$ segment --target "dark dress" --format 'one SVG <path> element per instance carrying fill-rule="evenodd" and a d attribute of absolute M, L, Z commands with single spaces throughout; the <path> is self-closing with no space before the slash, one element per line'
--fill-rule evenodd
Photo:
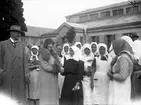
<path fill-rule="evenodd" d="M 84 63 L 81 61 L 76 61 L 72 59 L 68 59 L 70 60 L 66 60 L 64 64 L 64 71 L 63 75 L 65 75 L 64 83 L 63 86 L 61 96 L 61 105 L 83 105 L 83 96 L 82 85 L 81 81 L 83 77 L 82 77 L 84 70 Z M 79 87 L 80 85 L 80 89 L 78 91 L 74 91 L 72 90 L 77 82 L 81 83 L 80 84 Z"/>
<path fill-rule="evenodd" d="M 133 74 L 132 72 L 131 79 L 131 98 L 133 101 L 138 100 L 140 100 L 141 98 L 141 66 L 137 63 L 135 61 L 134 65 Z"/>

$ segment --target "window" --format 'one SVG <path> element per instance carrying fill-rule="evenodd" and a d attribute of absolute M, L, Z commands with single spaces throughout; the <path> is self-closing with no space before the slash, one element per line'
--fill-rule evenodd
<path fill-rule="evenodd" d="M 128 14 L 133 13 L 133 7 L 130 7 L 126 8 L 126 13 Z"/>
<path fill-rule="evenodd" d="M 109 50 L 109 46 L 110 47 L 113 40 L 115 40 L 115 35 L 106 35 L 105 39 L 106 37 L 106 43 Z"/>
<path fill-rule="evenodd" d="M 113 10 L 113 16 L 123 15 L 123 9 L 116 9 L 118 10 Z"/>
<path fill-rule="evenodd" d="M 94 13 L 96 14 L 90 14 L 89 16 L 91 21 L 92 20 L 99 18 L 98 17 L 98 13 Z"/>
<path fill-rule="evenodd" d="M 139 8 L 140 7 L 136 6 L 134 8 L 134 13 L 138 13 L 139 12 Z"/>
<path fill-rule="evenodd" d="M 118 14 L 121 15 L 123 14 L 123 9 L 118 9 Z"/>
<path fill-rule="evenodd" d="M 117 10 L 113 10 L 113 16 L 117 16 Z"/>
<path fill-rule="evenodd" d="M 95 42 L 99 43 L 99 36 L 91 36 L 92 40 L 92 42 Z"/>
<path fill-rule="evenodd" d="M 98 18 L 98 13 L 94 13 L 96 14 L 90 14 L 89 16 L 90 20 L 93 20 Z"/>
<path fill-rule="evenodd" d="M 139 7 L 137 6 L 133 7 L 130 7 L 126 8 L 126 13 L 129 14 L 134 13 L 138 13 L 139 11 Z"/>
<path fill-rule="evenodd" d="M 80 16 L 80 21 L 83 22 L 88 20 L 88 15 L 82 15 L 84 16 Z"/>
<path fill-rule="evenodd" d="M 82 45 L 83 43 L 83 37 L 80 37 L 80 41 Z"/>
<path fill-rule="evenodd" d="M 111 16 L 110 15 L 110 11 L 108 11 L 100 13 L 102 18 L 107 17 Z"/>

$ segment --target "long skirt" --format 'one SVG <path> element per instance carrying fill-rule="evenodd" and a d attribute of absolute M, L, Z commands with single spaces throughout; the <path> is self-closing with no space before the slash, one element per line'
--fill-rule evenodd
<path fill-rule="evenodd" d="M 141 78 L 138 77 L 141 77 L 141 71 L 136 71 L 138 72 L 134 72 L 131 79 L 131 97 L 132 101 L 136 101 L 141 100 Z"/>
<path fill-rule="evenodd" d="M 61 105 L 83 105 L 83 95 L 82 84 L 80 81 L 80 89 L 76 91 L 73 91 L 73 89 L 77 81 L 76 79 L 77 75 L 66 75 L 65 77 L 63 86 L 62 91 L 60 102 Z"/>
<path fill-rule="evenodd" d="M 59 90 L 60 95 L 59 93 L 59 99 L 61 96 L 61 94 L 64 81 L 64 76 L 62 76 L 59 72 L 58 76 L 58 80 Z"/>
<path fill-rule="evenodd" d="M 58 74 L 56 74 L 50 73 L 44 70 L 43 71 L 41 67 L 40 69 L 39 74 L 39 105 L 59 105 L 59 95 L 58 80 Z"/>
<path fill-rule="evenodd" d="M 114 81 L 110 81 L 109 88 L 109 104 L 107 105 L 129 105 L 131 101 L 130 102 L 131 88 L 131 84 L 130 75 L 124 82 L 120 82 L 113 80 Z"/>
<path fill-rule="evenodd" d="M 86 76 L 83 78 L 82 84 L 83 88 L 83 95 L 84 101 L 84 105 L 92 105 L 93 104 L 92 101 L 92 90 L 90 86 L 91 81 L 90 77 Z"/>
<path fill-rule="evenodd" d="M 38 77 L 39 71 L 38 70 L 34 70 L 30 72 L 29 77 L 29 82 L 30 80 L 29 85 L 29 97 L 27 98 L 32 99 L 39 99 L 39 95 L 38 82 Z"/>
<path fill-rule="evenodd" d="M 106 72 L 96 72 L 94 76 L 94 87 L 92 95 L 93 97 L 93 104 L 99 104 L 102 105 L 100 104 L 104 105 L 108 103 L 109 88 L 109 77 L 108 77 Z"/>

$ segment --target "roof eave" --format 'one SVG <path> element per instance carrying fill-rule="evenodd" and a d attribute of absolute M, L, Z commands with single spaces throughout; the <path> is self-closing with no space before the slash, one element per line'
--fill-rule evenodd
<path fill-rule="evenodd" d="M 95 32 L 106 31 L 115 30 L 124 29 L 137 28 L 141 28 L 141 20 L 140 22 L 136 22 L 123 24 L 114 25 L 108 26 L 99 27 L 95 28 L 96 27 L 90 28 L 89 29 L 88 27 L 87 32 Z"/>

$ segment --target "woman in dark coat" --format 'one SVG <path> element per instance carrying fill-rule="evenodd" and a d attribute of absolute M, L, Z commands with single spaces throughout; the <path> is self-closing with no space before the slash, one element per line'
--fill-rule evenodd
<path fill-rule="evenodd" d="M 83 98 L 82 85 L 81 81 L 82 79 L 82 75 L 84 70 L 84 66 L 83 62 L 78 59 L 80 59 L 77 52 L 78 52 L 79 49 L 75 46 L 72 46 L 70 49 L 70 57 L 69 59 L 65 61 L 64 66 L 64 71 L 63 75 L 65 75 L 65 77 L 62 91 L 61 98 L 61 105 L 83 105 Z"/>

